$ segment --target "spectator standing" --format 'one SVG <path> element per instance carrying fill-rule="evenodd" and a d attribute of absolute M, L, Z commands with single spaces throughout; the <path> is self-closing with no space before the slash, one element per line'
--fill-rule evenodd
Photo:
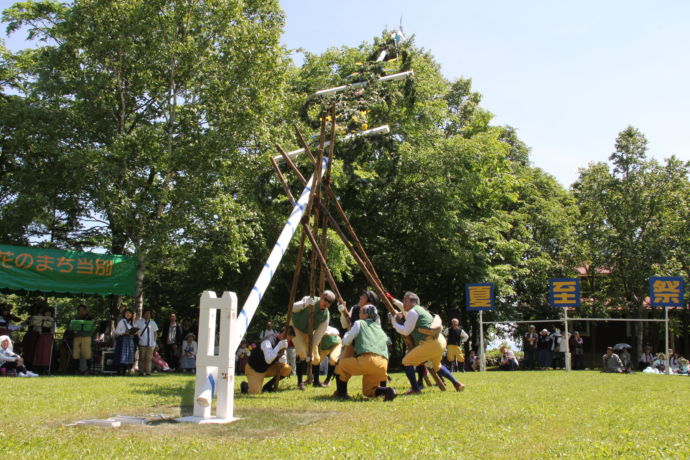
<path fill-rule="evenodd" d="M 161 339 L 163 342 L 163 353 L 166 361 L 172 369 L 178 366 L 178 359 L 180 355 L 180 351 L 184 338 L 182 326 L 177 321 L 177 317 L 175 313 L 171 313 L 169 317 L 169 322 L 164 327 L 162 331 Z"/>
<path fill-rule="evenodd" d="M 554 371 L 556 368 L 563 369 L 565 366 L 565 345 L 563 337 L 559 328 L 555 328 L 554 332 L 551 335 L 552 364 Z"/>
<path fill-rule="evenodd" d="M 190 332 L 185 338 L 185 340 L 182 345 L 182 354 L 180 360 L 180 368 L 182 372 L 188 372 L 186 371 L 194 372 L 196 368 L 196 357 L 198 350 L 198 345 L 195 339 L 195 335 Z"/>
<path fill-rule="evenodd" d="M 620 358 L 617 354 L 613 353 L 613 348 L 608 346 L 606 353 L 602 357 L 602 372 L 609 373 L 620 373 L 624 372 L 624 367 L 622 362 Z"/>
<path fill-rule="evenodd" d="M 464 363 L 465 359 L 462 347 L 469 337 L 465 331 L 459 326 L 459 320 L 454 317 L 451 321 L 451 327 L 447 328 L 443 331 L 443 335 L 447 338 L 446 355 L 446 361 L 450 367 L 451 372 L 463 370 L 464 372 Z"/>
<path fill-rule="evenodd" d="M 31 307 L 31 314 L 24 324 L 29 328 L 22 339 L 22 346 L 21 348 L 25 365 L 33 368 L 33 361 L 39 336 L 41 332 L 41 323 L 42 313 L 48 305 L 41 299 L 34 301 Z"/>
<path fill-rule="evenodd" d="M 246 341 L 242 340 L 236 352 L 236 375 L 243 375 L 250 355 L 250 350 Z"/>
<path fill-rule="evenodd" d="M 640 353 L 639 362 L 639 370 L 642 371 L 648 367 L 652 367 L 655 359 L 655 355 L 652 351 L 652 347 L 648 345 L 644 347 L 644 351 Z"/>
<path fill-rule="evenodd" d="M 132 321 L 134 312 L 130 309 L 124 309 L 121 318 L 118 322 L 114 332 L 116 340 L 115 360 L 118 366 L 120 375 L 126 375 L 127 370 L 131 368 L 134 362 L 135 352 L 134 337 L 132 333 L 134 327 Z"/>
<path fill-rule="evenodd" d="M 548 333 L 548 330 L 544 329 L 540 332 L 537 343 L 538 347 L 538 367 L 541 369 L 545 369 L 551 366 L 551 348 L 552 342 L 551 338 Z"/>
<path fill-rule="evenodd" d="M 152 318 L 152 311 L 148 309 L 143 312 L 143 318 L 140 318 L 134 325 L 139 328 L 137 333 L 139 338 L 138 342 L 139 360 L 138 366 L 140 375 L 151 375 L 152 364 L 151 361 L 156 344 L 156 335 L 159 329 L 156 323 Z"/>
<path fill-rule="evenodd" d="M 33 325 L 38 329 L 39 334 L 35 349 L 33 361 L 33 366 L 38 372 L 49 373 L 51 365 L 52 359 L 54 339 L 56 325 L 54 317 L 54 312 L 52 308 L 46 307 L 42 314 L 39 321 Z"/>
<path fill-rule="evenodd" d="M 537 334 L 536 329 L 534 325 L 530 325 L 527 332 L 523 338 L 523 348 L 524 352 L 523 369 L 528 370 L 532 370 L 536 367 L 537 358 L 538 344 L 537 344 L 539 335 Z"/>
<path fill-rule="evenodd" d="M 570 343 L 569 343 L 572 355 L 572 366 L 573 370 L 584 370 L 584 341 L 583 339 L 578 331 L 574 331 L 572 336 L 569 338 Z"/>
<path fill-rule="evenodd" d="M 291 376 L 296 376 L 296 361 L 297 357 L 296 350 L 294 344 L 290 338 L 288 338 L 288 347 L 286 351 L 287 364 L 291 367 Z"/>
<path fill-rule="evenodd" d="M 265 328 L 260 334 L 259 336 L 259 340 L 260 342 L 264 340 L 267 337 L 271 335 L 276 335 L 277 333 L 278 332 L 273 329 L 272 321 L 267 321 Z"/>
<path fill-rule="evenodd" d="M 78 314 L 76 319 L 82 321 L 87 321 L 91 322 L 89 327 L 88 323 L 82 323 L 80 327 L 76 330 L 74 330 L 74 334 L 72 350 L 72 356 L 73 360 L 78 360 L 78 372 L 83 375 L 88 375 L 88 363 L 92 358 L 92 345 L 93 323 L 93 319 L 88 315 L 86 306 L 82 304 L 78 306 Z"/>

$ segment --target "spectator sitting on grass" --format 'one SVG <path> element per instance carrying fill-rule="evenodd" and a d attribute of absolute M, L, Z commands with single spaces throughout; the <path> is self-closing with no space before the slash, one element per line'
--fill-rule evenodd
<path fill-rule="evenodd" d="M 624 372 L 623 364 L 620 358 L 617 354 L 613 353 L 613 348 L 608 346 L 606 353 L 602 356 L 603 361 L 603 365 L 602 372 L 611 373 L 620 373 Z"/>
<path fill-rule="evenodd" d="M 623 365 L 623 372 L 627 373 L 631 373 L 632 371 L 632 361 L 631 356 L 627 349 L 623 348 L 620 353 L 619 356 Z"/>
<path fill-rule="evenodd" d="M 9 336 L 5 335 L 0 336 L 0 367 L 5 375 L 8 371 L 11 373 L 17 372 L 18 377 L 35 377 L 39 375 L 29 371 L 24 367 L 24 362 L 21 356 L 13 352 L 13 347 L 12 342 Z"/>
<path fill-rule="evenodd" d="M 666 358 L 664 354 L 662 353 L 658 353 L 656 357 L 652 363 L 652 367 L 661 373 L 665 373 L 666 366 L 665 363 Z"/>
<path fill-rule="evenodd" d="M 639 363 L 639 368 L 641 371 L 653 365 L 653 363 L 655 356 L 652 352 L 652 347 L 648 345 L 644 348 L 644 352 L 640 354 Z"/>
<path fill-rule="evenodd" d="M 669 359 L 669 366 L 671 370 L 671 373 L 675 374 L 678 373 L 679 367 L 678 358 L 680 357 L 672 350 L 674 349 L 668 349 Z"/>
<path fill-rule="evenodd" d="M 504 345 L 500 349 L 502 356 L 499 366 L 501 370 L 512 371 L 516 370 L 518 367 L 518 363 L 517 359 L 512 351 L 508 349 L 508 347 Z"/>
<path fill-rule="evenodd" d="M 679 357 L 678 359 L 679 367 L 677 374 L 682 375 L 689 375 L 689 360 L 683 357 Z"/>
<path fill-rule="evenodd" d="M 163 372 L 173 372 L 176 368 L 171 368 L 167 362 L 162 358 L 159 352 L 159 348 L 160 347 L 156 346 L 152 355 L 151 360 L 151 366 L 154 370 L 158 371 L 159 370 Z"/>

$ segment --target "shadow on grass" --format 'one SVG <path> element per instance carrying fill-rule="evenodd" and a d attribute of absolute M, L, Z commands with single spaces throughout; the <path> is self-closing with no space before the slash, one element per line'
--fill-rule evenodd
<path fill-rule="evenodd" d="M 351 395 L 347 398 L 343 398 L 335 397 L 331 395 L 320 395 L 309 398 L 314 401 L 318 401 L 338 403 L 358 403 L 374 401 L 381 398 L 368 398 L 362 395 Z"/>
<path fill-rule="evenodd" d="M 185 382 L 182 384 L 177 383 L 163 384 L 156 382 L 156 380 L 150 380 L 151 384 L 141 383 L 137 382 L 131 386 L 138 393 L 146 395 L 152 395 L 164 398 L 172 398 L 179 397 L 180 414 L 184 415 L 191 415 L 193 411 L 194 391 L 195 382 L 192 380 Z"/>

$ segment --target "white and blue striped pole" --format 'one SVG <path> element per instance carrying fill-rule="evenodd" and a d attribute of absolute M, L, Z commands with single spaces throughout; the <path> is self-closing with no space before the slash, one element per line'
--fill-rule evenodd
<path fill-rule="evenodd" d="M 259 304 L 293 236 L 297 229 L 306 210 L 309 198 L 315 179 L 314 175 L 312 175 L 292 211 L 291 214 L 257 280 L 237 317 L 237 328 L 236 339 L 232 344 L 232 352 L 234 353 L 245 334 Z M 321 177 L 326 172 L 328 159 L 324 157 L 321 169 Z"/>

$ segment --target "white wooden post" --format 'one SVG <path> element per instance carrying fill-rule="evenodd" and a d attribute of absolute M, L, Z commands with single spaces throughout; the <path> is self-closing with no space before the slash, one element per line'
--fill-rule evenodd
<path fill-rule="evenodd" d="M 569 347 L 569 333 L 568 322 L 567 307 L 563 307 L 564 315 L 564 325 L 565 323 L 564 332 L 564 339 L 566 340 L 565 363 L 566 372 L 571 372 L 571 355 Z"/>
<path fill-rule="evenodd" d="M 196 373 L 193 416 L 183 417 L 176 419 L 181 422 L 202 423 L 228 423 L 237 419 L 233 416 L 234 396 L 234 373 L 235 369 L 234 350 L 232 350 L 232 338 L 235 334 L 237 313 L 237 297 L 235 293 L 226 291 L 220 299 L 212 291 L 204 291 L 200 300 L 200 311 L 198 349 L 196 360 Z M 217 315 L 220 319 L 219 344 L 218 354 L 215 354 L 216 322 Z M 216 404 L 216 416 L 212 415 L 212 401 L 214 393 L 217 397 Z"/>
<path fill-rule="evenodd" d="M 664 354 L 665 358 L 665 374 L 670 375 L 670 365 L 669 342 L 669 326 L 668 311 L 669 307 L 664 307 L 665 315 L 665 350 Z"/>
<path fill-rule="evenodd" d="M 482 372 L 486 371 L 485 347 L 484 343 L 483 330 L 483 310 L 479 310 L 479 327 L 480 359 L 480 371 Z"/>

